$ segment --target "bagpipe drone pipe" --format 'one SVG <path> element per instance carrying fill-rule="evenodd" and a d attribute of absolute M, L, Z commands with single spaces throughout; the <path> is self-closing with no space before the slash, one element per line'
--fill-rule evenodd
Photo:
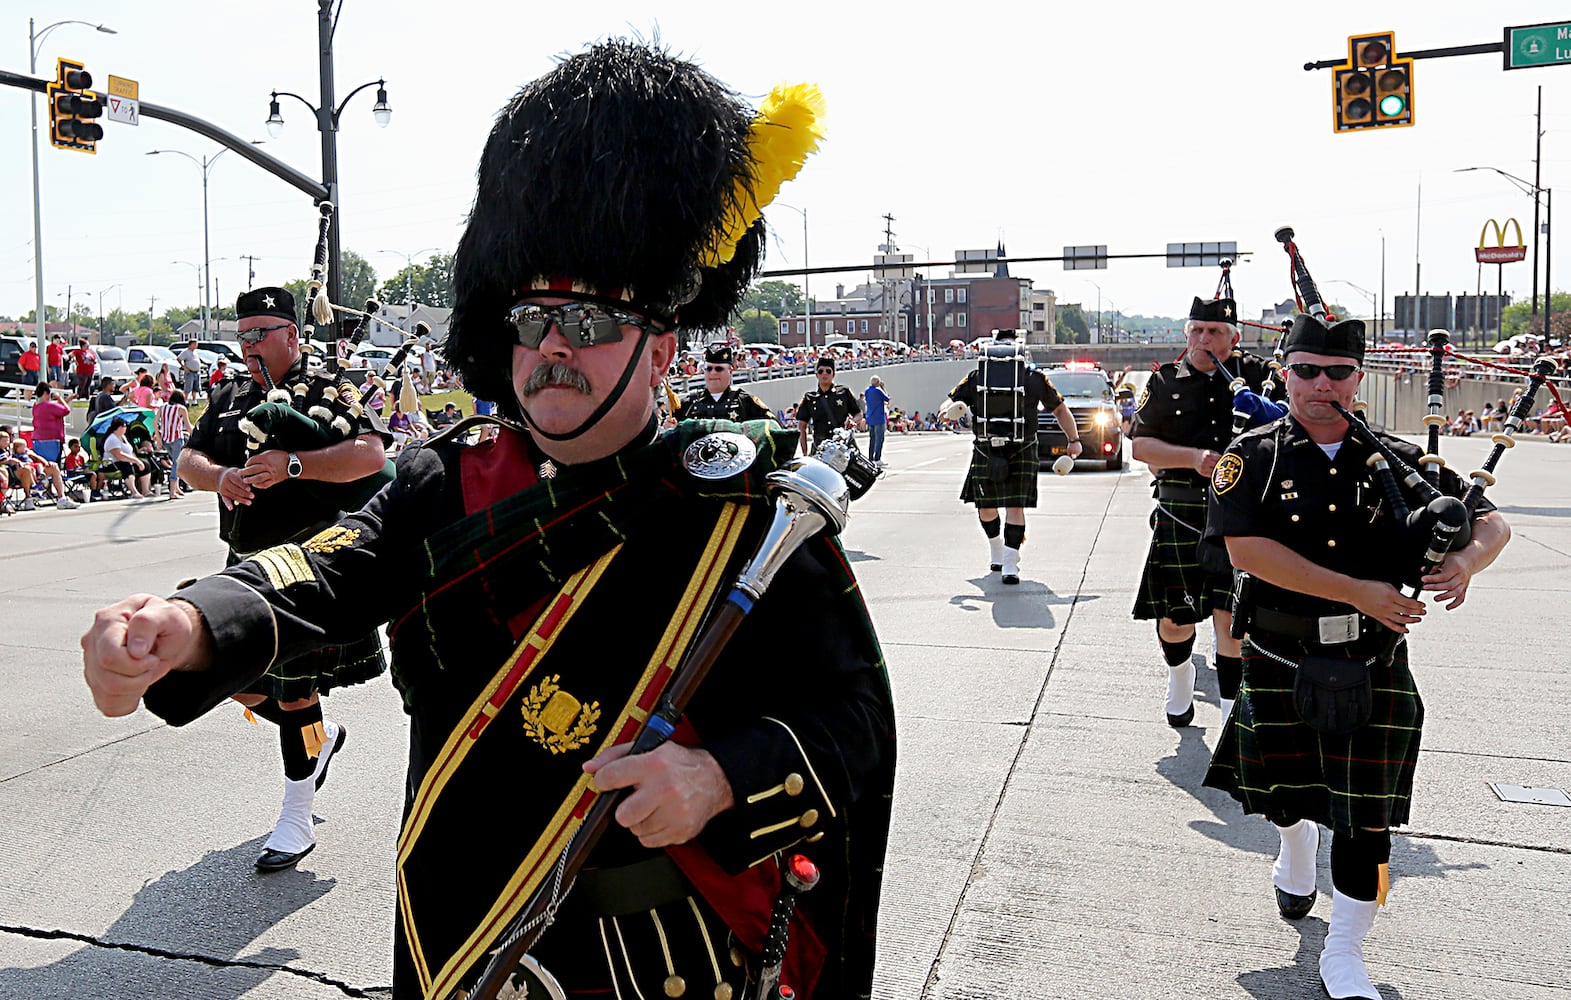
<path fill-rule="evenodd" d="M 1274 377 L 1280 370 L 1280 337 L 1276 358 L 1271 364 L 1271 376 L 1262 382 L 1261 393 L 1250 389 L 1243 375 L 1243 366 L 1241 362 L 1239 372 L 1236 376 L 1216 354 L 1207 352 L 1217 369 L 1227 377 L 1234 401 L 1232 435 L 1236 437 L 1247 429 L 1268 423 L 1286 414 L 1287 408 L 1269 398 L 1275 387 Z M 1222 270 L 1215 298 L 1234 299 L 1230 274 L 1234 261 L 1229 257 L 1222 257 L 1219 262 Z"/>

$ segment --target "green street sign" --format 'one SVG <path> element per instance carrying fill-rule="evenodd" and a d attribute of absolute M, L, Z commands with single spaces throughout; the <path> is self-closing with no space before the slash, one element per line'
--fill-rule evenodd
<path fill-rule="evenodd" d="M 1508 70 L 1566 64 L 1571 64 L 1571 22 L 1554 22 L 1525 26 L 1506 27 L 1504 42 L 1504 69 Z"/>

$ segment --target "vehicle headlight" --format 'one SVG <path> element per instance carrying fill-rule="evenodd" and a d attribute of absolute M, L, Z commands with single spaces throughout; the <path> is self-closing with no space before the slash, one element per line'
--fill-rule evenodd
<path fill-rule="evenodd" d="M 1104 410 L 1099 410 L 1094 414 L 1092 419 L 1094 424 L 1098 426 L 1103 426 L 1109 423 L 1111 418 L 1108 412 Z"/>

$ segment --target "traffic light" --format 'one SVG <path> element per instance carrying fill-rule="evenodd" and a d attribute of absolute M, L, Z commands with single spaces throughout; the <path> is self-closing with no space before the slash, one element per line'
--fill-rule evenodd
<path fill-rule="evenodd" d="M 1393 31 L 1349 36 L 1349 61 L 1333 69 L 1334 131 L 1338 133 L 1370 128 L 1410 126 L 1414 123 L 1413 98 L 1413 60 L 1397 58 Z"/>
<path fill-rule="evenodd" d="M 52 145 L 58 148 L 96 153 L 96 142 L 103 138 L 103 127 L 94 120 L 102 116 L 104 109 L 103 97 L 89 89 L 92 85 L 92 76 L 81 63 L 61 58 L 57 61 L 57 76 L 55 82 L 48 84 L 46 89 L 49 106 L 50 136 Z"/>

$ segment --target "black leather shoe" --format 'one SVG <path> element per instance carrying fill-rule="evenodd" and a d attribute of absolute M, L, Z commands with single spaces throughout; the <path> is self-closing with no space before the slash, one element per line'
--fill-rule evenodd
<path fill-rule="evenodd" d="M 1286 892 L 1279 887 L 1274 887 L 1277 905 L 1282 917 L 1289 920 L 1297 920 L 1306 916 L 1312 909 L 1317 897 L 1317 891 L 1313 891 L 1307 895 L 1298 895 Z"/>
<path fill-rule="evenodd" d="M 271 849 L 265 849 L 255 862 L 254 867 L 259 872 L 268 873 L 282 871 L 294 868 L 299 862 L 315 848 L 314 843 L 298 853 L 286 853 Z"/>
<path fill-rule="evenodd" d="M 322 764 L 321 769 L 316 776 L 314 787 L 319 790 L 326 781 L 329 767 L 332 759 L 342 749 L 346 742 L 347 730 L 343 724 L 339 724 L 337 736 L 332 744 L 321 751 L 327 755 Z"/>
<path fill-rule="evenodd" d="M 1181 715 L 1166 714 L 1168 724 L 1174 728 L 1180 728 L 1188 726 L 1192 721 L 1194 717 L 1195 711 L 1193 703 Z"/>
<path fill-rule="evenodd" d="M 1002 584 L 1007 585 L 1018 585 L 1020 581 L 1019 575 L 1014 574 L 1004 574 L 1001 579 Z"/>

